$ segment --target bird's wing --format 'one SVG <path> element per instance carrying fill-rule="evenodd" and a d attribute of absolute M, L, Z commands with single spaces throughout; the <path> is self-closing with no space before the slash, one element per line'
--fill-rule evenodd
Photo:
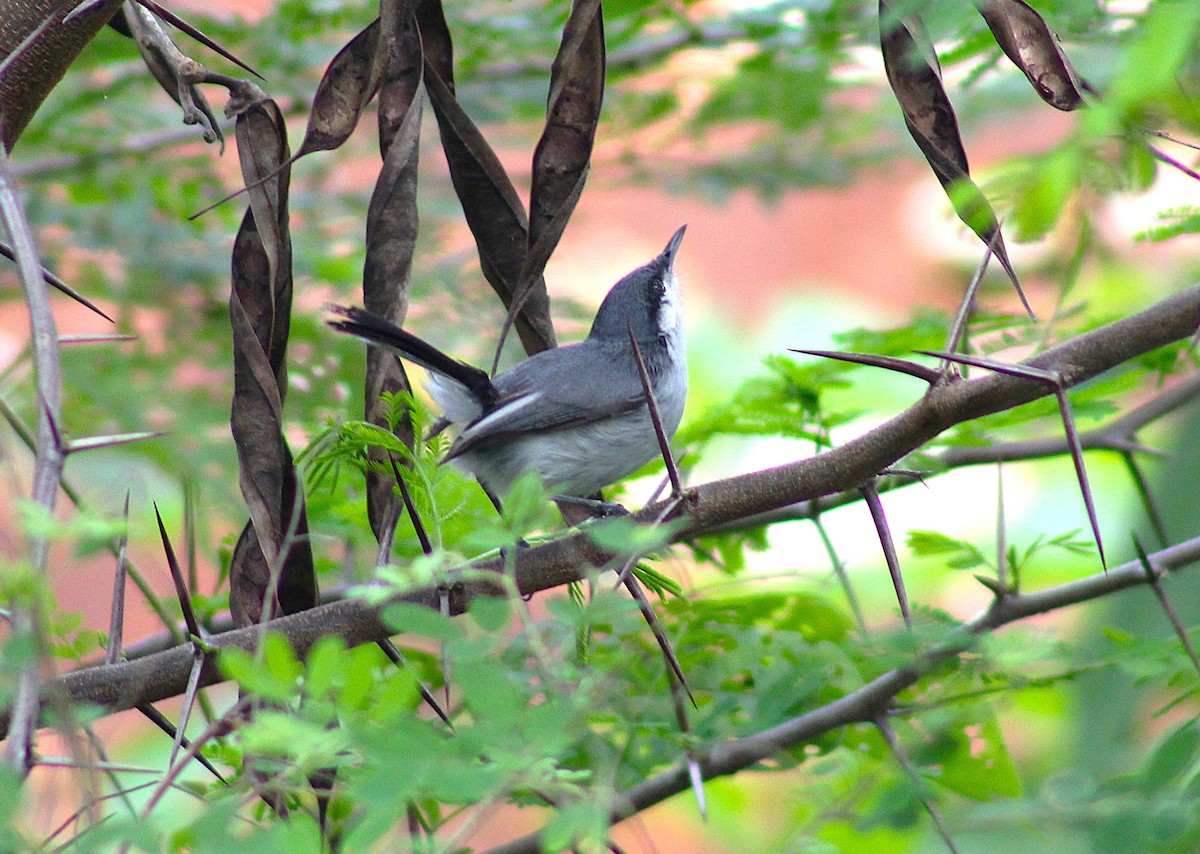
<path fill-rule="evenodd" d="M 540 353 L 496 378 L 494 382 L 501 395 L 496 405 L 466 427 L 447 455 L 448 460 L 482 445 L 513 437 L 576 427 L 633 411 L 644 404 L 644 391 L 635 375 L 621 382 L 617 372 L 610 372 L 601 383 L 580 382 L 579 378 L 595 371 L 596 353 L 586 346 L 574 345 Z"/>

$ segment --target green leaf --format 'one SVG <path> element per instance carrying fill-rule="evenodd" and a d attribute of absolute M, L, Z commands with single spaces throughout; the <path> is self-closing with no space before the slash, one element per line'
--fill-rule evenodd
<path fill-rule="evenodd" d="M 288 639 L 283 635 L 276 632 L 268 632 L 263 645 L 263 660 L 269 674 L 281 684 L 294 684 L 299 680 L 303 672 L 303 667 L 296 656 Z"/>
<path fill-rule="evenodd" d="M 306 673 L 305 684 L 306 694 L 311 697 L 324 697 L 340 681 L 341 671 L 346 663 L 346 644 L 339 636 L 328 636 L 322 638 L 315 643 L 310 651 L 305 663 Z"/>
<path fill-rule="evenodd" d="M 914 530 L 908 532 L 906 544 L 916 557 L 948 556 L 947 565 L 956 569 L 968 569 L 988 564 L 981 552 L 973 545 L 965 541 L 955 539 L 934 531 Z"/>
<path fill-rule="evenodd" d="M 549 497 L 536 472 L 528 471 L 516 479 L 502 500 L 503 517 L 509 531 L 514 535 L 514 540 L 537 530 L 553 526 L 554 512 Z"/>
<path fill-rule="evenodd" d="M 1191 768 L 1200 760 L 1200 728 L 1195 720 L 1189 720 L 1161 739 L 1144 763 L 1141 775 L 1141 789 L 1148 794 L 1161 791 L 1172 786 Z"/>
<path fill-rule="evenodd" d="M 941 771 L 930 778 L 945 788 L 973 799 L 982 801 L 1018 797 L 1022 790 L 1021 784 L 995 715 L 990 709 L 981 706 L 974 709 L 971 717 L 958 720 L 942 734 L 950 739 L 951 751 L 940 757 Z"/>
<path fill-rule="evenodd" d="M 633 568 L 633 574 L 649 589 L 663 598 L 668 594 L 675 597 L 680 597 L 684 595 L 683 587 L 678 581 L 660 572 L 652 566 L 644 562 L 637 562 Z"/>
<path fill-rule="evenodd" d="M 1185 60 L 1194 54 L 1200 26 L 1200 4 L 1168 0 L 1151 4 L 1134 31 L 1134 35 L 1120 57 L 1117 74 L 1110 87 L 1105 100 L 1123 111 L 1136 111 L 1148 102 L 1160 97 L 1163 92 L 1178 85 L 1177 76 Z"/>
<path fill-rule="evenodd" d="M 1030 162 L 1028 180 L 1012 202 L 1012 221 L 1016 229 L 1015 236 L 1018 241 L 1034 241 L 1043 237 L 1056 225 L 1068 201 L 1078 188 L 1081 174 L 1080 150 L 1073 143 L 1066 143 Z"/>
<path fill-rule="evenodd" d="M 509 623 L 512 617 L 512 606 L 506 597 L 477 597 L 468 604 L 468 613 L 478 626 L 485 632 L 498 632 L 504 629 Z"/>
<path fill-rule="evenodd" d="M 432 609 L 409 603 L 400 602 L 387 605 L 381 610 L 381 618 L 395 631 L 427 637 L 437 640 L 449 641 L 460 637 L 462 633 L 461 627 L 452 619 Z"/>
<path fill-rule="evenodd" d="M 619 555 L 642 555 L 659 551 L 670 545 L 676 532 L 686 526 L 686 519 L 677 519 L 655 525 L 637 523 L 632 518 L 623 516 L 599 520 L 586 527 L 589 538 L 600 547 Z"/>
<path fill-rule="evenodd" d="M 1158 214 L 1156 218 L 1168 224 L 1151 228 L 1135 233 L 1134 240 L 1141 242 L 1160 242 L 1180 236 L 1200 233 L 1200 208 L 1188 205 L 1163 211 Z"/>
<path fill-rule="evenodd" d="M 218 659 L 221 670 L 227 677 L 236 681 L 247 691 L 259 696 L 266 700 L 281 704 L 289 702 L 297 696 L 299 688 L 296 680 L 278 679 L 266 662 L 258 662 L 250 652 L 239 649 L 227 649 L 222 651 Z"/>
<path fill-rule="evenodd" d="M 579 800 L 574 801 L 555 811 L 554 816 L 542 831 L 541 845 L 545 851 L 560 851 L 575 848 L 590 850 L 597 846 L 603 846 L 608 836 L 608 811 L 604 804 Z"/>

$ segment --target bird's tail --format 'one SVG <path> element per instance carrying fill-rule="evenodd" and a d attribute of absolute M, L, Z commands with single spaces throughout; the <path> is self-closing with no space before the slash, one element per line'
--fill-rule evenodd
<path fill-rule="evenodd" d="M 370 344 L 384 348 L 462 386 L 484 411 L 496 400 L 497 393 L 487 373 L 478 368 L 455 359 L 435 347 L 378 315 L 363 308 L 344 306 L 332 306 L 331 311 L 342 318 L 327 321 L 332 328 L 359 338 Z"/>

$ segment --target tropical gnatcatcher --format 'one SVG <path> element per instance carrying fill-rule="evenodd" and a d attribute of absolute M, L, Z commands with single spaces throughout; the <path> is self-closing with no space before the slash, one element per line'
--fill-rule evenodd
<path fill-rule="evenodd" d="M 585 341 L 540 352 L 492 378 L 480 369 L 457 360 L 375 314 L 359 308 L 335 307 L 333 311 L 345 319 L 329 320 L 330 326 L 400 355 L 430 371 L 428 391 L 443 411 L 443 423 L 465 425 L 445 456 L 476 477 L 492 498 L 503 495 L 523 472 L 535 470 L 548 491 L 567 496 L 586 497 L 631 473 L 661 453 L 630 339 L 631 331 L 645 364 L 662 425 L 670 439 L 681 421 L 687 393 L 684 329 L 674 262 L 686 226 L 678 230 L 658 257 L 622 278 L 605 296 Z"/>

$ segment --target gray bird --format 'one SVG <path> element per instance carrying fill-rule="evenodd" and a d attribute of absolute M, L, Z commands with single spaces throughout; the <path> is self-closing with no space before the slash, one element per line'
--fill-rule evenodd
<path fill-rule="evenodd" d="M 445 457 L 476 477 L 493 498 L 504 494 L 521 474 L 534 469 L 547 489 L 559 495 L 585 497 L 624 477 L 661 454 L 629 338 L 631 329 L 644 361 L 664 429 L 671 438 L 681 421 L 687 393 L 684 329 L 674 262 L 686 225 L 674 234 L 662 254 L 618 281 L 603 300 L 585 341 L 537 353 L 494 378 L 480 369 L 457 360 L 375 314 L 359 308 L 337 307 L 332 310 L 345 319 L 329 320 L 330 326 L 398 354 L 430 371 L 428 391 L 443 411 L 443 421 L 465 425 Z"/>

